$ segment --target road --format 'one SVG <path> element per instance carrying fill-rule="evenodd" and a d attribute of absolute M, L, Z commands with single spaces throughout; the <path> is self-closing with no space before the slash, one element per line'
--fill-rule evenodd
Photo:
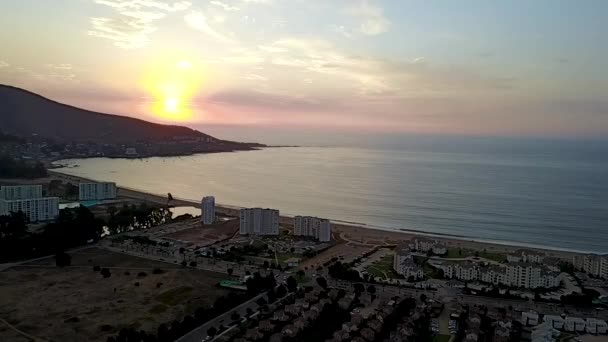
<path fill-rule="evenodd" d="M 265 293 L 263 293 L 231 310 L 207 322 L 178 339 L 174 342 L 200 342 L 207 337 L 207 330 L 212 327 L 218 328 L 221 324 L 227 328 L 232 321 L 230 317 L 233 312 L 238 312 L 241 317 L 245 317 L 247 312 L 247 308 L 250 308 L 255 313 L 258 306 L 256 302 L 260 297 L 265 297 Z"/>

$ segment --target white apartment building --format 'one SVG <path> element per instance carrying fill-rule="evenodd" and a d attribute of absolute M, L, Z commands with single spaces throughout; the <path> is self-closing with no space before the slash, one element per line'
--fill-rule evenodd
<path fill-rule="evenodd" d="M 436 240 L 423 237 L 419 237 L 412 240 L 408 247 L 418 252 L 426 253 L 430 251 L 435 254 L 440 255 L 447 253 L 447 248 Z"/>
<path fill-rule="evenodd" d="M 586 332 L 592 334 L 606 334 L 608 330 L 608 325 L 605 321 L 596 319 L 594 318 L 587 318 L 586 323 Z"/>
<path fill-rule="evenodd" d="M 327 242 L 331 241 L 331 222 L 327 219 L 323 219 L 315 217 L 307 216 L 296 216 L 294 219 L 294 236 L 300 236 L 313 237 L 318 240 L 322 242 Z"/>
<path fill-rule="evenodd" d="M 0 199 L 9 200 L 20 200 L 27 199 L 42 198 L 42 185 L 19 185 L 17 186 L 0 186 Z"/>
<path fill-rule="evenodd" d="M 545 323 L 540 324 L 531 328 L 530 337 L 530 342 L 551 342 L 555 341 L 553 337 L 554 330 L 546 321 Z"/>
<path fill-rule="evenodd" d="M 79 183 L 79 200 L 83 201 L 94 200 L 114 199 L 117 195 L 117 191 L 116 184 L 112 182 L 102 182 L 98 183 Z"/>
<path fill-rule="evenodd" d="M 520 249 L 507 255 L 507 262 L 513 262 L 518 263 L 516 262 L 537 263 L 542 263 L 545 257 L 545 254 L 531 250 L 525 249 Z"/>
<path fill-rule="evenodd" d="M 512 287 L 531 288 L 548 288 L 559 287 L 561 283 L 561 276 L 556 272 L 549 271 L 545 266 L 525 263 L 512 263 L 505 266 L 498 266 L 480 267 L 473 263 L 457 263 L 455 264 L 446 264 L 437 266 L 444 271 L 444 276 L 448 278 L 455 278 L 464 281 L 470 281 L 477 280 L 496 285 L 500 284 Z"/>
<path fill-rule="evenodd" d="M 560 316 L 554 315 L 545 315 L 543 319 L 544 322 L 548 322 L 554 329 L 556 329 L 560 330 L 564 328 L 565 320 L 565 319 Z"/>
<path fill-rule="evenodd" d="M 212 196 L 206 196 L 202 198 L 201 205 L 201 222 L 205 225 L 209 225 L 214 223 L 215 219 L 215 198 Z"/>
<path fill-rule="evenodd" d="M 30 222 L 36 222 L 54 220 L 59 214 L 59 198 L 53 197 L 47 198 L 22 199 L 18 200 L 0 200 L 0 215 L 7 215 L 13 212 L 15 213 L 20 211 L 24 213 Z"/>
<path fill-rule="evenodd" d="M 575 256 L 573 262 L 574 266 L 578 269 L 590 274 L 603 278 L 608 279 L 608 256 L 603 256 L 592 254 L 588 254 L 590 255 Z"/>
<path fill-rule="evenodd" d="M 393 263 L 393 268 L 396 273 L 402 275 L 407 278 L 411 276 L 416 279 L 420 279 L 424 278 L 424 274 L 423 269 L 414 262 L 413 257 L 409 249 L 401 247 L 397 247 L 394 258 Z"/>
<path fill-rule="evenodd" d="M 273 209 L 251 208 L 240 210 L 240 235 L 279 235 L 279 210 Z"/>

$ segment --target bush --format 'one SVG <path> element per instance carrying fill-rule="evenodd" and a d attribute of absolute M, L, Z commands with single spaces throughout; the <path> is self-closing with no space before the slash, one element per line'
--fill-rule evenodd
<path fill-rule="evenodd" d="M 129 273 L 131 272 L 127 271 L 123 273 L 125 274 L 124 275 L 128 276 L 131 274 Z"/>
<path fill-rule="evenodd" d="M 154 268 L 152 272 L 154 274 L 161 274 L 165 272 L 159 268 Z"/>
<path fill-rule="evenodd" d="M 135 287 L 139 287 L 140 285 L 140 283 L 139 282 L 135 282 L 134 285 Z"/>
<path fill-rule="evenodd" d="M 138 277 L 142 278 L 147 276 L 147 273 L 145 272 L 140 272 L 137 274 L 137 278 Z"/>
<path fill-rule="evenodd" d="M 97 265 L 93 267 L 93 271 L 95 272 L 99 272 L 101 270 L 100 266 Z"/>
<path fill-rule="evenodd" d="M 107 268 L 102 268 L 100 272 L 103 277 L 105 278 L 109 278 L 111 275 L 111 273 L 109 269 Z"/>
<path fill-rule="evenodd" d="M 189 264 L 190 267 L 195 267 L 197 266 L 197 262 L 193 261 L 192 260 Z"/>

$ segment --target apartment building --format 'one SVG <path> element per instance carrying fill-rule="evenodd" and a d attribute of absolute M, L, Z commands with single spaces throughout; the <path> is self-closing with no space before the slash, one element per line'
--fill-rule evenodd
<path fill-rule="evenodd" d="M 201 222 L 205 225 L 209 225 L 214 223 L 215 219 L 215 198 L 212 196 L 204 196 L 201 202 Z"/>
<path fill-rule="evenodd" d="M 240 235 L 279 235 L 279 210 L 273 209 L 252 208 L 240 209 Z"/>
<path fill-rule="evenodd" d="M 116 198 L 117 194 L 117 188 L 115 183 L 111 182 L 102 182 L 98 183 L 79 183 L 79 200 L 84 201 L 99 200 L 112 199 Z"/>
<path fill-rule="evenodd" d="M 59 215 L 59 198 L 53 197 L 46 198 L 37 198 L 13 200 L 0 200 L 0 215 L 7 215 L 12 212 L 16 213 L 20 211 L 24 213 L 30 222 L 39 222 L 53 220 Z"/>
<path fill-rule="evenodd" d="M 9 200 L 18 200 L 38 198 L 42 198 L 42 185 L 19 185 L 15 186 L 0 186 L 0 199 Z"/>
<path fill-rule="evenodd" d="M 327 242 L 331 241 L 331 222 L 327 219 L 322 219 L 317 217 L 305 216 L 296 216 L 294 219 L 294 236 L 299 236 L 312 237 L 322 242 Z"/>

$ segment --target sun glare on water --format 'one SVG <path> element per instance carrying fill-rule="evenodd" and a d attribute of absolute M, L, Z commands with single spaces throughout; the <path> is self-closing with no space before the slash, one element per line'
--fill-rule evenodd
<path fill-rule="evenodd" d="M 152 114 L 157 118 L 163 121 L 176 122 L 185 122 L 195 120 L 195 113 L 192 107 L 192 101 L 201 87 L 203 82 L 203 72 L 200 67 L 185 59 L 172 59 L 172 61 L 166 61 L 150 66 L 149 71 L 144 80 L 143 85 L 147 92 L 152 96 L 151 109 Z"/>

